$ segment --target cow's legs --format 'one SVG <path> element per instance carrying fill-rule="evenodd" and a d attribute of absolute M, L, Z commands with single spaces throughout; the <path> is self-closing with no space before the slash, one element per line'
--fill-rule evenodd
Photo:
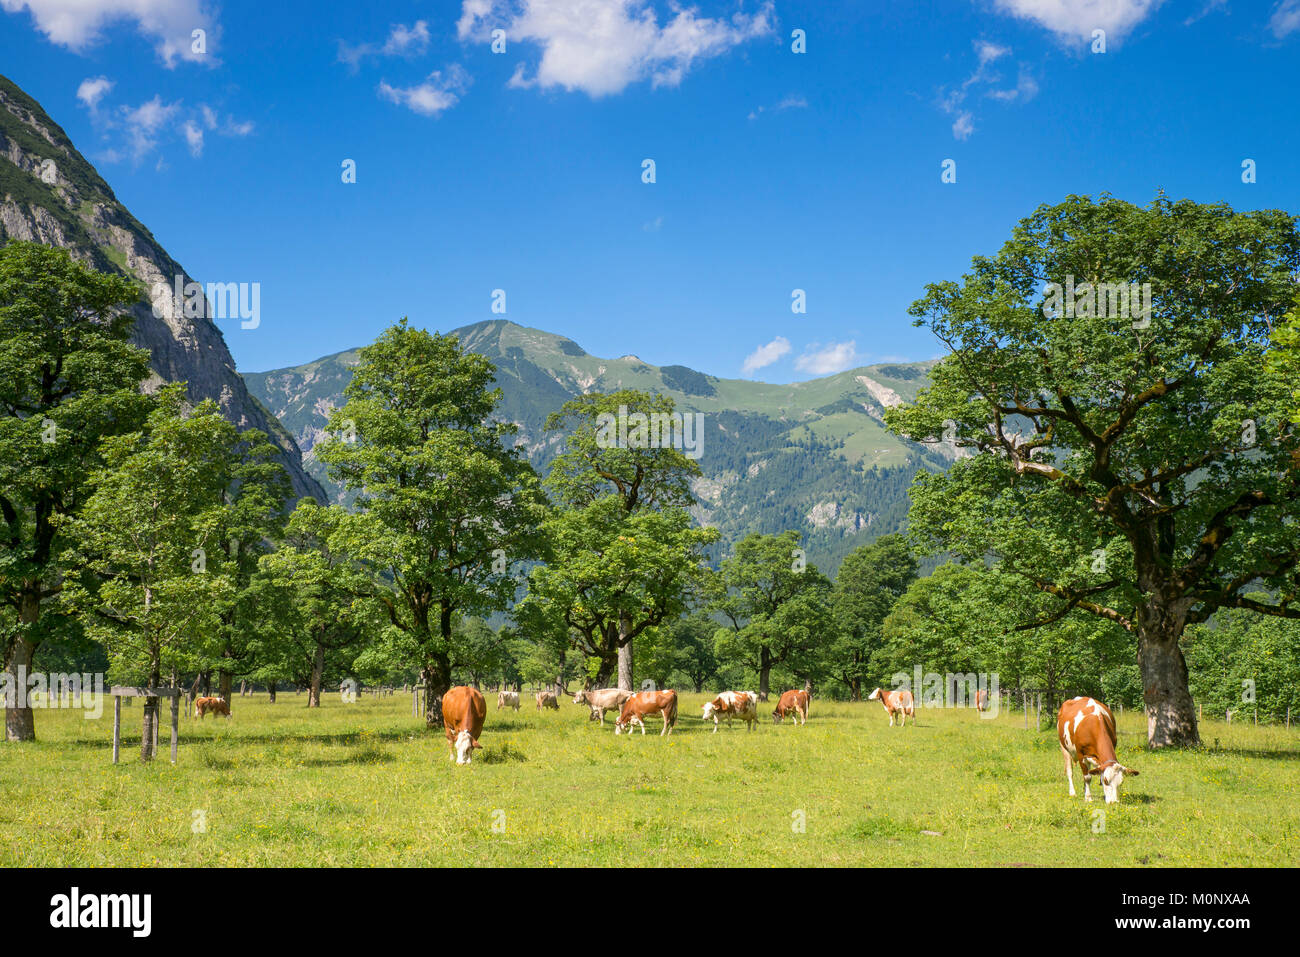
<path fill-rule="evenodd" d="M 665 710 L 662 714 L 664 726 L 660 736 L 664 736 L 671 733 L 671 727 Z"/>
<path fill-rule="evenodd" d="M 1085 771 L 1084 778 L 1084 799 L 1087 803 L 1092 801 L 1090 790 L 1090 777 Z"/>
<path fill-rule="evenodd" d="M 1073 781 L 1072 772 L 1073 761 L 1072 757 L 1068 751 L 1062 745 L 1061 752 L 1063 756 L 1065 771 L 1067 778 L 1069 789 L 1069 796 L 1073 797 L 1077 795 Z"/>

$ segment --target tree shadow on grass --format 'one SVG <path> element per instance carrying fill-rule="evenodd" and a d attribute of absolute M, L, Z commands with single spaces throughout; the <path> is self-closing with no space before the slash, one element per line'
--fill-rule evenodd
<path fill-rule="evenodd" d="M 384 749 L 370 746 L 363 746 L 352 750 L 343 755 L 324 757 L 314 757 L 303 761 L 302 765 L 306 767 L 334 767 L 350 765 L 371 765 L 388 764 L 395 760 L 394 756 Z"/>
<path fill-rule="evenodd" d="M 1202 749 L 1202 753 L 1213 756 L 1236 757 L 1270 760 L 1300 760 L 1300 750 L 1291 749 L 1281 750 L 1269 750 L 1227 747 L 1214 748 L 1210 747 Z"/>
<path fill-rule="evenodd" d="M 254 734 L 207 735 L 199 736 L 187 735 L 183 726 L 179 734 L 178 742 L 180 746 L 212 743 L 253 744 L 282 744 L 293 743 L 339 745 L 357 745 L 365 740 L 397 742 L 405 740 L 413 735 L 436 734 L 441 738 L 441 729 L 426 729 L 422 727 L 414 727 L 409 730 L 386 730 L 361 732 Z M 97 750 L 107 747 L 111 750 L 111 739 L 79 738 L 58 742 L 58 746 Z M 123 752 L 130 746 L 138 749 L 141 740 L 140 736 L 131 737 L 124 734 L 120 739 Z M 169 732 L 159 736 L 159 750 L 164 752 L 169 746 Z"/>

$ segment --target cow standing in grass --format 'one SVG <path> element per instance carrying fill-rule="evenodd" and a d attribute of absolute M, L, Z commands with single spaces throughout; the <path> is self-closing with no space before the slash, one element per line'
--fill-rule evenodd
<path fill-rule="evenodd" d="M 559 709 L 558 700 L 555 692 L 547 691 L 536 693 L 536 705 L 538 712 L 546 708 L 558 711 Z"/>
<path fill-rule="evenodd" d="M 903 689 L 892 691 L 887 691 L 881 687 L 877 687 L 867 700 L 879 700 L 889 716 L 890 722 L 890 727 L 894 727 L 896 715 L 900 718 L 901 727 L 905 727 L 907 717 L 911 715 L 914 726 L 915 716 L 913 695 L 909 690 Z"/>
<path fill-rule="evenodd" d="M 442 709 L 445 733 L 449 748 L 449 757 L 455 759 L 458 765 L 472 763 L 472 750 L 481 748 L 479 741 L 486 715 L 486 703 L 482 695 L 477 689 L 467 686 L 460 686 L 450 689 L 442 698 Z"/>
<path fill-rule="evenodd" d="M 609 689 L 591 690 L 585 689 L 576 693 L 572 699 L 574 704 L 587 704 L 591 710 L 590 719 L 599 721 L 603 727 L 603 715 L 607 710 L 621 712 L 622 707 L 633 694 L 630 690 L 611 688 Z"/>
<path fill-rule="evenodd" d="M 674 689 L 665 691 L 645 691 L 634 694 L 626 702 L 619 718 L 615 724 L 615 735 L 624 732 L 631 733 L 631 726 L 635 724 L 640 726 L 641 734 L 645 734 L 644 717 L 661 713 L 663 720 L 663 727 L 660 736 L 670 734 L 675 724 L 677 718 L 678 698 Z"/>
<path fill-rule="evenodd" d="M 517 712 L 520 708 L 520 694 L 516 691 L 508 691 L 502 690 L 498 692 L 497 710 L 499 711 L 504 707 L 510 707 Z"/>
<path fill-rule="evenodd" d="M 1109 804 L 1118 802 L 1120 788 L 1126 775 L 1137 776 L 1139 772 L 1121 765 L 1116 758 L 1115 748 L 1117 740 L 1116 727 L 1113 715 L 1105 705 L 1089 697 L 1075 697 L 1062 705 L 1058 715 L 1058 736 L 1064 760 L 1070 796 L 1076 796 L 1072 773 L 1073 764 L 1077 760 L 1083 773 L 1085 801 L 1092 801 L 1088 779 L 1093 775 L 1099 775 L 1102 783 L 1105 803 Z"/>
<path fill-rule="evenodd" d="M 806 724 L 810 700 L 809 692 L 799 689 L 785 691 L 781 696 L 773 713 L 774 723 L 779 724 L 786 716 L 792 716 L 795 724 Z"/>
<path fill-rule="evenodd" d="M 751 692 L 724 691 L 714 699 L 703 706 L 702 718 L 707 721 L 712 718 L 714 725 L 713 733 L 717 733 L 720 716 L 725 717 L 730 727 L 733 716 L 745 721 L 748 730 L 752 730 L 757 723 L 756 696 Z"/>
<path fill-rule="evenodd" d="M 216 716 L 223 715 L 229 720 L 231 716 L 230 708 L 228 702 L 219 697 L 200 697 L 195 700 L 195 706 L 194 715 L 202 720 L 207 713 L 212 713 Z"/>

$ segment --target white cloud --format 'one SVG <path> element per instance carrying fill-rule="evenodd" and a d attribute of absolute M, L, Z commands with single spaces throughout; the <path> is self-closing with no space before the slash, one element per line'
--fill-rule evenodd
<path fill-rule="evenodd" d="M 197 159 L 204 152 L 206 132 L 213 131 L 223 137 L 244 137 L 254 133 L 255 125 L 252 121 L 238 121 L 228 113 L 223 121 L 217 112 L 206 104 L 200 104 L 194 109 L 185 109 L 181 101 L 164 103 L 159 94 L 138 106 L 120 105 L 111 110 L 99 111 L 97 106 L 113 83 L 103 78 L 83 81 L 77 97 L 90 109 L 91 118 L 106 140 L 117 139 L 118 143 L 105 151 L 101 156 L 105 162 L 119 162 L 127 158 L 137 164 L 168 140 L 183 139 L 190 154 Z M 159 170 L 166 168 L 160 161 Z"/>
<path fill-rule="evenodd" d="M 103 76 L 84 79 L 78 87 L 77 98 L 93 112 L 102 98 L 113 86 L 114 82 Z"/>
<path fill-rule="evenodd" d="M 742 371 L 747 374 L 775 363 L 791 351 L 791 344 L 786 338 L 778 336 L 767 344 L 760 346 L 746 357 L 742 365 Z"/>
<path fill-rule="evenodd" d="M 1016 87 L 998 90 L 1001 77 L 996 68 L 989 66 L 997 61 L 1012 54 L 1012 48 L 990 41 L 980 40 L 973 43 L 978 62 L 975 71 L 956 88 L 940 88 L 938 105 L 941 110 L 953 118 L 951 129 L 955 140 L 966 141 L 975 131 L 974 112 L 965 104 L 969 95 L 983 90 L 986 96 L 1004 103 L 1029 101 L 1037 95 L 1039 88 L 1035 78 L 1021 65 Z"/>
<path fill-rule="evenodd" d="M 1039 91 L 1039 87 L 1035 78 L 1022 68 L 1019 73 L 1016 87 L 1011 89 L 991 90 L 987 96 L 1002 102 L 1012 102 L 1017 101 L 1026 102 L 1033 99 Z"/>
<path fill-rule="evenodd" d="M 980 41 L 976 45 L 979 63 L 981 67 L 1011 53 L 1011 48 L 986 41 Z"/>
<path fill-rule="evenodd" d="M 132 159 L 137 163 L 157 147 L 157 136 L 176 115 L 180 108 L 180 103 L 163 104 L 160 95 L 155 95 L 152 99 L 134 108 L 124 106 L 119 108 L 119 114 L 129 142 Z"/>
<path fill-rule="evenodd" d="M 1108 43 L 1119 41 L 1158 8 L 1164 0 L 995 0 L 998 10 L 1020 18 L 1036 22 L 1067 42 L 1080 41 L 1091 42 L 1093 30 L 1100 29 L 1105 31 Z"/>
<path fill-rule="evenodd" d="M 794 109 L 806 109 L 808 105 L 807 100 L 802 96 L 791 94 L 786 96 L 769 109 L 773 112 L 781 112 Z M 768 110 L 768 107 L 760 105 L 747 116 L 752 121 Z"/>
<path fill-rule="evenodd" d="M 80 53 L 98 41 L 105 26 L 118 21 L 134 21 L 140 33 L 154 40 L 156 51 L 169 68 L 179 59 L 210 62 L 217 36 L 212 16 L 206 11 L 202 0 L 0 0 L 0 8 L 10 13 L 17 13 L 25 9 L 29 11 L 38 30 L 54 43 Z M 192 32 L 196 29 L 206 30 L 206 55 L 193 52 Z"/>
<path fill-rule="evenodd" d="M 426 20 L 418 20 L 410 27 L 400 24 L 393 25 L 385 42 L 381 45 L 370 43 L 363 43 L 353 46 L 341 40 L 338 44 L 338 59 L 355 69 L 366 56 L 419 56 L 426 52 L 430 41 L 430 34 Z"/>
<path fill-rule="evenodd" d="M 191 155 L 196 158 L 201 156 L 204 144 L 204 132 L 198 125 L 191 120 L 187 120 L 183 125 L 183 132 L 187 142 Z"/>
<path fill-rule="evenodd" d="M 510 86 L 579 90 L 594 98 L 621 92 L 632 84 L 649 78 L 653 87 L 678 85 L 696 60 L 718 56 L 738 45 L 773 32 L 771 0 L 753 14 L 735 13 L 729 19 L 701 17 L 693 10 L 674 6 L 671 18 L 661 26 L 649 0 L 464 0 L 457 34 L 463 39 L 480 35 L 492 28 L 505 28 L 508 41 L 536 43 L 543 52 L 530 77 L 523 61 L 518 65 L 510 81 Z"/>
<path fill-rule="evenodd" d="M 427 22 L 419 19 L 412 27 L 408 28 L 399 24 L 394 26 L 381 52 L 387 55 L 419 55 L 425 52 L 428 46 L 430 38 Z"/>
<path fill-rule="evenodd" d="M 1286 37 L 1300 29 L 1300 0 L 1282 0 L 1275 9 L 1269 21 L 1269 27 L 1275 38 L 1282 39 Z"/>
<path fill-rule="evenodd" d="M 839 372 L 858 364 L 860 358 L 856 351 L 856 342 L 852 340 L 841 343 L 831 343 L 825 346 L 813 343 L 795 361 L 795 368 L 816 375 L 827 375 Z"/>
<path fill-rule="evenodd" d="M 469 82 L 468 74 L 458 65 L 454 65 L 445 72 L 435 71 L 422 83 L 412 87 L 398 88 L 381 81 L 378 90 L 382 97 L 426 116 L 435 116 L 456 104 Z"/>

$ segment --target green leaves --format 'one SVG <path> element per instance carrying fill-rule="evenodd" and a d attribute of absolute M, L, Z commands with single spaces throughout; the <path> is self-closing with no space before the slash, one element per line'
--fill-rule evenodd
<path fill-rule="evenodd" d="M 1130 620 L 1140 595 L 1158 584 L 1165 600 L 1190 599 L 1192 621 L 1235 599 L 1239 576 L 1253 569 L 1267 577 L 1294 565 L 1300 551 L 1284 541 L 1296 516 L 1296 486 L 1290 464 L 1298 442 L 1287 420 L 1285 383 L 1266 368 L 1270 329 L 1295 298 L 1291 276 L 1300 265 L 1300 240 L 1293 217 L 1278 211 L 1237 213 L 1222 205 L 1206 206 L 1160 197 L 1145 209 L 1115 199 L 1072 197 L 1023 221 L 997 256 L 977 259 L 963 282 L 932 285 L 911 312 L 953 350 L 933 371 L 933 383 L 914 406 L 887 411 L 889 427 L 918 438 L 943 434 L 976 456 L 960 459 L 947 475 L 922 475 L 913 491 L 912 534 L 927 551 L 949 549 L 972 561 L 992 552 L 1032 580 L 1059 586 L 1065 599 L 1080 597 Z M 1149 325 L 1117 315 L 1044 316 L 1044 283 L 1150 283 L 1154 294 Z M 1088 571 L 1082 560 L 1104 548 L 1105 572 Z"/>
<path fill-rule="evenodd" d="M 456 614 L 477 615 L 504 608 L 517 590 L 510 568 L 538 556 L 542 546 L 538 530 L 545 505 L 537 478 L 518 450 L 509 443 L 514 427 L 490 419 L 501 393 L 491 387 L 494 369 L 484 357 L 461 351 L 458 339 L 409 328 L 405 318 L 360 352 L 360 362 L 345 393 L 346 404 L 331 415 L 329 430 L 335 434 L 317 452 L 334 479 L 356 493 L 357 520 L 347 528 L 346 550 L 369 570 L 376 600 L 385 608 L 392 640 L 404 645 L 424 665 L 434 660 L 441 683 L 450 681 L 452 626 Z"/>

